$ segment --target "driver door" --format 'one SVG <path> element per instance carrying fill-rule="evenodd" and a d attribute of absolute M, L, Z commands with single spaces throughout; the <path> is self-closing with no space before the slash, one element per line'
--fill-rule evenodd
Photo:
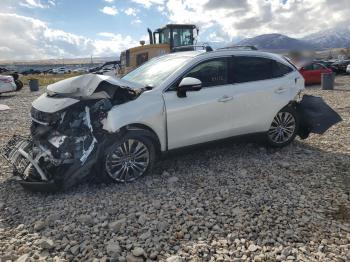
<path fill-rule="evenodd" d="M 229 62 L 228 58 L 220 58 L 207 60 L 195 66 L 186 74 L 169 90 L 164 93 L 164 98 L 167 116 L 168 149 L 172 149 L 232 136 L 232 121 L 230 118 L 230 110 L 233 101 L 232 86 L 229 82 L 228 77 L 228 68 Z M 188 92 L 186 97 L 181 98 L 177 96 L 176 88 L 179 83 L 185 77 L 193 77 L 202 81 L 202 89 L 198 91 Z"/>

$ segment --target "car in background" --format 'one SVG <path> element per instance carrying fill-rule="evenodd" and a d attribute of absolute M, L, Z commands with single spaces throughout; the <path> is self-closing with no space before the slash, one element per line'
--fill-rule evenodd
<path fill-rule="evenodd" d="M 299 70 L 300 74 L 304 77 L 305 81 L 305 84 L 320 84 L 321 82 L 321 75 L 325 73 L 333 73 L 332 70 L 323 65 L 319 63 L 311 62 L 313 63 L 310 63 L 300 67 Z"/>
<path fill-rule="evenodd" d="M 350 60 L 341 60 L 343 61 L 339 61 L 332 64 L 331 67 L 334 72 L 338 74 L 346 73 L 347 66 L 350 64 Z"/>
<path fill-rule="evenodd" d="M 16 74 L 10 75 L 0 75 L 0 95 L 3 93 L 18 91 L 23 88 L 23 84 L 18 78 L 18 74 L 14 73 Z"/>
<path fill-rule="evenodd" d="M 324 66 L 330 69 L 332 69 L 332 63 L 333 65 L 334 61 L 323 60 L 319 60 L 317 61 L 313 61 L 316 63 L 322 64 Z"/>
<path fill-rule="evenodd" d="M 115 77 L 116 77 L 117 73 L 118 73 L 118 69 L 120 65 L 120 61 L 109 61 L 98 67 L 91 69 L 90 68 L 90 72 L 95 74 L 104 75 Z"/>
<path fill-rule="evenodd" d="M 55 74 L 64 74 L 71 73 L 71 70 L 65 67 L 58 67 L 60 68 L 56 68 L 52 70 L 52 73 Z"/>
<path fill-rule="evenodd" d="M 89 73 L 89 69 L 82 67 L 81 68 L 77 68 L 72 70 L 73 73 Z"/>
<path fill-rule="evenodd" d="M 9 70 L 8 69 L 4 67 L 0 67 L 0 73 L 8 72 Z"/>
<path fill-rule="evenodd" d="M 350 74 L 350 64 L 349 64 L 346 69 L 346 73 L 349 74 Z"/>
<path fill-rule="evenodd" d="M 24 75 L 31 75 L 39 74 L 43 73 L 39 70 L 31 69 L 27 69 L 29 70 L 22 71 L 21 74 Z"/>

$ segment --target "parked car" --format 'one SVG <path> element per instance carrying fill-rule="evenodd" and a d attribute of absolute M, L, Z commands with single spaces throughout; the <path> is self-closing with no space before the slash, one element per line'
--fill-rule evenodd
<path fill-rule="evenodd" d="M 116 77 L 120 63 L 120 61 L 110 61 L 103 64 L 104 65 L 91 69 L 90 68 L 90 72 L 97 74 L 104 75 L 106 75 Z"/>
<path fill-rule="evenodd" d="M 302 66 L 299 70 L 299 71 L 304 78 L 305 80 L 305 84 L 320 84 L 321 82 L 321 75 L 324 73 L 332 73 L 332 70 L 319 63 L 313 63 L 315 62 Z"/>
<path fill-rule="evenodd" d="M 9 70 L 8 69 L 4 67 L 0 67 L 0 73 L 8 72 Z"/>
<path fill-rule="evenodd" d="M 18 78 L 18 74 L 14 74 L 12 75 L 0 75 L 0 95 L 3 93 L 18 91 L 23 88 L 23 84 Z"/>
<path fill-rule="evenodd" d="M 52 70 L 52 73 L 55 74 L 64 74 L 71 73 L 71 70 L 65 67 L 58 67 L 60 68 L 56 68 Z"/>
<path fill-rule="evenodd" d="M 85 68 L 81 67 L 83 68 L 77 68 L 72 70 L 73 73 L 88 73 L 89 71 L 89 69 Z"/>
<path fill-rule="evenodd" d="M 39 70 L 31 69 L 27 69 L 29 70 L 22 71 L 21 74 L 26 75 L 30 75 L 41 74 L 41 71 Z"/>
<path fill-rule="evenodd" d="M 327 68 L 332 69 L 332 64 L 334 63 L 333 61 L 323 60 L 318 60 L 313 62 L 321 64 Z"/>
<path fill-rule="evenodd" d="M 346 73 L 346 69 L 349 64 L 350 64 L 350 60 L 341 60 L 343 61 L 339 61 L 332 64 L 331 67 L 334 72 L 338 74 Z"/>
<path fill-rule="evenodd" d="M 349 64 L 346 69 L 346 73 L 349 74 L 350 74 L 350 64 Z"/>
<path fill-rule="evenodd" d="M 31 138 L 14 137 L 5 149 L 8 160 L 15 165 L 14 173 L 19 176 L 21 184 L 26 188 L 38 190 L 47 190 L 71 187 L 91 172 L 108 182 L 131 182 L 150 171 L 158 156 L 170 150 L 245 134 L 262 133 L 269 145 L 275 147 L 282 147 L 290 144 L 301 130 L 307 130 L 303 137 L 314 130 L 302 118 L 301 108 L 296 100 L 299 94 L 304 88 L 304 80 L 296 68 L 279 55 L 255 51 L 222 50 L 203 53 L 196 51 L 175 53 L 155 58 L 145 63 L 120 79 L 96 74 L 86 74 L 61 81 L 48 86 L 47 92 L 33 102 L 31 112 L 32 121 Z M 317 102 L 316 112 L 321 107 Z"/>

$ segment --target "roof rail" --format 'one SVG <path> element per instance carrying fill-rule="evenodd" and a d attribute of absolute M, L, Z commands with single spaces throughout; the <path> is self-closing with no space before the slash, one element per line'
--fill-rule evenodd
<path fill-rule="evenodd" d="M 207 45 L 185 45 L 187 46 L 182 46 L 174 47 L 172 51 L 175 52 L 190 51 L 194 51 L 199 50 L 196 48 L 201 48 L 207 52 L 209 52 L 213 51 L 213 48 L 211 46 Z"/>
<path fill-rule="evenodd" d="M 240 50 L 250 50 L 255 51 L 253 50 L 257 50 L 259 49 L 255 46 L 249 45 L 234 45 L 232 46 L 225 47 L 216 49 L 219 50 L 225 50 L 229 49 Z"/>

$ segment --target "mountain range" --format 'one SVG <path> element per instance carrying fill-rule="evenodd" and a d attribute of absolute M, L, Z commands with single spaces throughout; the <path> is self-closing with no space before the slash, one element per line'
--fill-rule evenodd
<path fill-rule="evenodd" d="M 273 33 L 275 34 L 267 34 L 259 35 L 255 37 L 245 39 L 233 44 L 238 45 L 249 45 L 256 46 L 258 49 L 267 50 L 283 51 L 290 50 L 319 50 L 331 48 L 350 48 L 350 27 L 337 27 L 339 28 L 330 29 L 322 31 L 312 34 L 306 36 L 300 39 L 294 38 L 281 34 Z"/>

